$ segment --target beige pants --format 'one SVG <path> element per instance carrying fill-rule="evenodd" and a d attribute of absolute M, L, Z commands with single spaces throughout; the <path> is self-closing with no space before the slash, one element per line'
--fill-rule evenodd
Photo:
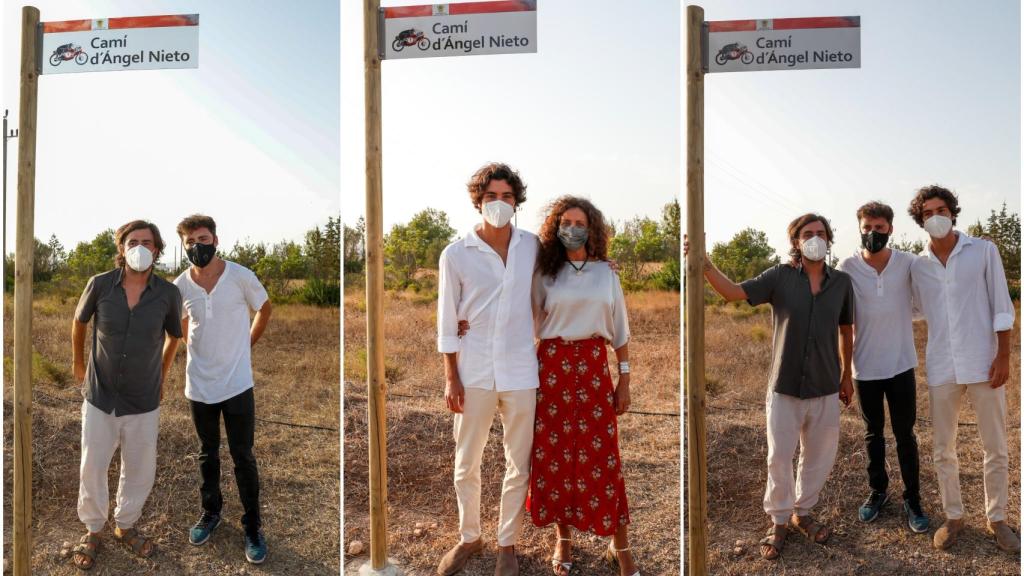
<path fill-rule="evenodd" d="M 466 387 L 463 414 L 455 414 L 454 431 L 456 445 L 454 481 L 458 501 L 461 538 L 463 542 L 473 542 L 480 538 L 480 504 L 481 486 L 480 465 L 495 413 L 500 415 L 503 426 L 503 440 L 506 468 L 502 489 L 497 540 L 499 546 L 510 546 L 515 544 L 519 535 L 528 487 L 536 403 L 536 389 L 501 392 Z"/>
<path fill-rule="evenodd" d="M 833 466 L 838 451 L 840 402 L 837 394 L 809 399 L 802 399 L 769 391 L 766 400 L 768 451 L 768 480 L 763 502 L 764 510 L 776 524 L 786 524 L 793 511 L 801 516 L 809 514 L 818 501 L 820 493 Z M 794 493 L 793 458 L 798 446 L 800 450 Z"/>
<path fill-rule="evenodd" d="M 140 517 L 143 506 L 154 484 L 156 465 L 156 452 L 159 424 L 159 408 L 143 414 L 119 416 L 106 413 L 84 400 L 82 408 L 82 425 L 80 479 L 78 506 L 78 516 L 90 532 L 100 532 L 107 521 L 109 503 L 108 484 L 108 471 L 114 451 L 120 446 L 121 464 L 114 516 L 116 525 L 123 529 L 131 528 Z"/>
<path fill-rule="evenodd" d="M 978 432 L 981 438 L 984 452 L 984 487 L 987 517 L 991 522 L 1005 521 L 1008 492 L 1008 452 L 1006 434 L 1006 407 L 1005 386 L 993 389 L 986 383 L 929 386 L 930 407 L 933 424 L 933 457 L 944 511 L 948 519 L 960 519 L 963 515 L 956 444 L 957 440 L 958 416 L 962 397 L 966 393 L 975 412 Z"/>

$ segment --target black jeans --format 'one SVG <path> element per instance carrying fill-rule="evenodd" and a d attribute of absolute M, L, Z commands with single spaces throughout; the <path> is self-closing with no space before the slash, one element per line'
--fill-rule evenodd
<path fill-rule="evenodd" d="M 868 462 L 869 485 L 874 491 L 883 492 L 887 491 L 889 479 L 885 464 L 884 416 L 885 412 L 883 397 L 888 402 L 891 425 L 896 442 L 896 450 L 904 487 L 903 498 L 919 503 L 919 458 L 917 441 L 914 431 L 916 419 L 916 382 L 914 368 L 888 379 L 880 380 L 854 380 L 866 428 L 865 439 Z"/>
<path fill-rule="evenodd" d="M 253 450 L 254 439 L 255 409 L 253 389 L 249 389 L 220 403 L 210 404 L 194 401 L 190 401 L 192 417 L 200 443 L 199 464 L 202 481 L 200 491 L 202 506 L 205 511 L 219 514 L 224 504 L 220 487 L 220 416 L 223 414 L 229 449 L 233 461 L 237 486 L 244 512 L 241 522 L 244 527 L 260 528 L 259 482 L 257 465 Z"/>

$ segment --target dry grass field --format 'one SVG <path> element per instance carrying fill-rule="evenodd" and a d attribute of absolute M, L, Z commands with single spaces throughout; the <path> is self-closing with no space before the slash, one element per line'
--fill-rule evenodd
<path fill-rule="evenodd" d="M 386 365 L 390 386 L 387 405 L 389 497 L 389 556 L 397 559 L 407 575 L 432 575 L 443 553 L 458 541 L 457 507 L 452 480 L 454 449 L 452 418 L 443 401 L 443 361 L 436 351 L 435 302 L 431 299 L 390 293 L 385 305 Z M 620 439 L 630 506 L 632 547 L 644 575 L 679 574 L 679 418 L 675 416 L 629 414 L 620 419 Z M 679 414 L 679 295 L 675 293 L 639 293 L 626 296 L 633 336 L 631 347 L 633 410 Z M 345 438 L 344 487 L 344 546 L 358 539 L 368 545 L 367 412 L 365 376 L 365 307 L 363 294 L 350 289 L 345 296 L 344 425 Z M 501 480 L 504 470 L 499 423 L 496 418 L 484 458 L 482 512 L 485 552 L 474 558 L 464 574 L 489 576 L 494 570 L 494 544 Z M 554 537 L 552 528 L 537 529 L 527 520 L 517 549 L 523 575 L 550 575 L 549 563 Z M 575 556 L 578 568 L 573 574 L 616 574 L 599 559 L 605 542 L 577 535 Z M 348 575 L 369 559 L 366 553 L 344 558 Z M 427 528 L 419 537 L 413 533 L 418 523 Z"/>
<path fill-rule="evenodd" d="M 339 467 L 338 397 L 339 367 L 339 315 L 337 309 L 283 304 L 275 308 L 270 325 L 253 352 L 257 417 L 255 451 L 260 467 L 264 530 L 270 550 L 266 563 L 254 567 L 245 562 L 239 518 L 242 514 L 225 437 L 221 443 L 224 521 L 209 543 L 197 548 L 187 544 L 187 530 L 199 516 L 197 441 L 184 394 L 184 347 L 180 347 L 162 406 L 156 483 L 137 526 L 143 533 L 156 538 L 157 551 L 150 559 L 139 559 L 112 538 L 109 526 L 93 574 L 181 574 L 326 575 L 339 573 L 338 471 Z M 43 298 L 34 305 L 35 383 L 33 397 L 33 574 L 68 575 L 81 573 L 60 553 L 63 542 L 75 543 L 85 531 L 76 514 L 80 449 L 80 388 L 71 378 L 70 329 L 75 303 Z M 4 434 L 5 574 L 10 571 L 13 461 L 13 392 L 10 369 L 13 342 L 11 298 L 5 299 L 4 352 Z M 110 474 L 111 494 L 116 490 L 120 459 L 116 453 Z M 326 428 L 297 427 L 286 423 Z"/>
<path fill-rule="evenodd" d="M 842 412 L 839 456 L 814 514 L 836 531 L 826 547 L 811 544 L 800 534 L 790 534 L 781 558 L 773 563 L 760 559 L 757 542 L 771 523 L 761 508 L 766 479 L 765 397 L 770 358 L 772 326 L 769 307 L 708 308 L 706 333 L 708 386 L 707 445 L 709 516 L 708 554 L 710 573 L 717 575 L 889 575 L 1019 575 L 1019 556 L 1000 552 L 985 533 L 982 452 L 972 409 L 967 401 L 960 417 L 958 452 L 967 529 L 951 553 L 934 550 L 930 539 L 944 518 L 931 459 L 932 444 L 927 385 L 924 377 L 925 323 L 914 323 L 918 354 L 918 432 L 923 506 L 933 523 L 928 534 L 912 534 L 906 526 L 899 497 L 903 489 L 889 424 L 886 431 L 891 501 L 872 525 L 857 520 L 857 509 L 868 494 L 863 424 L 856 402 Z M 1012 338 L 1011 376 L 1007 386 L 1010 479 L 1009 522 L 1015 529 L 1020 508 L 1020 309 Z"/>

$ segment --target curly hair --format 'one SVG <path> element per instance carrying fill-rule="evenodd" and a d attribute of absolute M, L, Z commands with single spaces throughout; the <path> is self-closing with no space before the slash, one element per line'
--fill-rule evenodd
<path fill-rule="evenodd" d="M 924 223 L 923 212 L 923 204 L 927 201 L 934 198 L 939 198 L 945 202 L 952 216 L 952 222 L 955 226 L 957 216 L 961 210 L 958 204 L 958 198 L 953 192 L 943 187 L 936 185 L 930 185 L 919 189 L 916 195 L 909 206 L 908 213 L 918 225 L 923 227 Z"/>
<path fill-rule="evenodd" d="M 163 253 L 165 245 L 158 228 L 155 224 L 144 220 L 134 220 L 118 228 L 115 233 L 115 241 L 117 248 L 117 254 L 115 257 L 115 265 L 118 267 L 124 267 L 126 263 L 125 254 L 125 245 L 128 235 L 135 231 L 143 229 L 149 229 L 153 235 L 154 247 L 158 250 L 154 260 L 157 260 Z"/>
<path fill-rule="evenodd" d="M 801 230 L 807 225 L 814 222 L 821 222 L 824 226 L 826 234 L 827 245 L 831 247 L 834 237 L 829 221 L 824 216 L 814 213 L 807 213 L 793 220 L 787 227 L 787 232 L 791 242 L 791 247 L 789 252 L 790 260 L 790 265 L 795 267 L 800 263 L 802 254 L 799 248 L 799 238 Z M 793 245 L 794 240 L 797 244 Z"/>
<path fill-rule="evenodd" d="M 522 180 L 518 172 L 506 164 L 493 162 L 483 166 L 475 172 L 467 184 L 467 188 L 474 207 L 479 211 L 481 210 L 482 200 L 488 186 L 493 180 L 501 180 L 509 184 L 515 194 L 516 209 L 526 201 L 526 185 Z"/>
<path fill-rule="evenodd" d="M 540 246 L 537 257 L 537 270 L 544 274 L 552 277 L 556 276 L 567 260 L 567 252 L 557 235 L 563 214 L 573 208 L 578 208 L 587 215 L 589 235 L 585 245 L 588 256 L 606 261 L 609 241 L 609 230 L 602 213 L 587 199 L 568 195 L 557 198 L 546 207 L 546 216 L 539 232 Z"/>

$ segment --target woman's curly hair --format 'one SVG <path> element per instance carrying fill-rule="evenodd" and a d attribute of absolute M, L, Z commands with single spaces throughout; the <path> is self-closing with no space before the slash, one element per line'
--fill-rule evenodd
<path fill-rule="evenodd" d="M 581 210 L 587 215 L 589 235 L 585 245 L 588 256 L 603 261 L 607 260 L 608 243 L 610 234 L 603 215 L 588 199 L 572 196 L 562 196 L 550 203 L 546 209 L 546 216 L 539 232 L 540 246 L 537 258 L 537 270 L 543 274 L 554 277 L 567 261 L 567 252 L 557 235 L 563 214 L 574 207 Z"/>
<path fill-rule="evenodd" d="M 923 227 L 924 223 L 923 212 L 923 204 L 928 200 L 935 198 L 939 198 L 943 200 L 947 206 L 952 216 L 952 221 L 955 226 L 956 218 L 961 210 L 958 204 L 957 196 L 951 191 L 936 184 L 920 188 L 909 206 L 908 213 L 918 225 Z"/>

